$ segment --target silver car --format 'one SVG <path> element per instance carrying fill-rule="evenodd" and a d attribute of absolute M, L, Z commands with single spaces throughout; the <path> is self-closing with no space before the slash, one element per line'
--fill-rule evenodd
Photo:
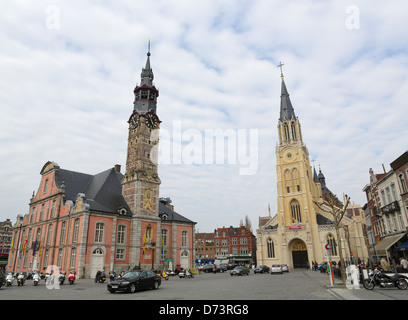
<path fill-rule="evenodd" d="M 271 268 L 271 274 L 278 273 L 282 274 L 283 272 L 282 265 L 280 264 L 273 264 Z"/>

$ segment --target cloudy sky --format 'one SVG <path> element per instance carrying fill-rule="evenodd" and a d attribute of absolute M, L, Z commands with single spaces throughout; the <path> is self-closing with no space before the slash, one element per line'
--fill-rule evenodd
<path fill-rule="evenodd" d="M 346 1 L 222 0 L 82 1 L 3 1 L 0 6 L 0 221 L 28 213 L 30 197 L 40 183 L 40 170 L 47 161 L 55 161 L 64 169 L 95 174 L 120 164 L 124 173 L 127 144 L 127 121 L 133 109 L 133 89 L 140 81 L 140 72 L 146 61 L 147 45 L 151 37 L 151 60 L 156 86 L 160 91 L 157 111 L 161 121 L 162 148 L 159 172 L 162 182 L 159 196 L 171 198 L 176 211 L 196 222 L 199 232 L 211 232 L 218 226 L 237 226 L 247 214 L 256 230 L 259 216 L 267 216 L 269 203 L 273 216 L 276 212 L 276 148 L 281 78 L 278 64 L 282 60 L 285 80 L 295 112 L 302 125 L 303 139 L 316 166 L 320 165 L 329 188 L 338 195 L 348 193 L 356 204 L 365 205 L 365 196 L 361 189 L 369 182 L 369 168 L 382 173 L 382 163 L 389 170 L 389 164 L 407 150 L 408 50 L 408 4 L 403 1 Z M 226 155 L 215 147 L 212 155 L 206 146 L 212 134 L 226 133 L 231 144 Z"/>

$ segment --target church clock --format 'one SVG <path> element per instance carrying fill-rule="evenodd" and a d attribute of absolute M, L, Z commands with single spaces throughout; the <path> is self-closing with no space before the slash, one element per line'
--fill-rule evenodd
<path fill-rule="evenodd" d="M 145 116 L 146 125 L 151 129 L 155 129 L 158 125 L 158 119 L 156 115 L 152 113 L 147 113 Z"/>

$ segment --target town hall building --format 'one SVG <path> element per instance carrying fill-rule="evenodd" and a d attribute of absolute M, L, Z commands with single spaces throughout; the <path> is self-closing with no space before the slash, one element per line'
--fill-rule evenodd
<path fill-rule="evenodd" d="M 194 236 L 196 223 L 174 211 L 170 198 L 160 197 L 159 190 L 161 181 L 158 175 L 158 133 L 161 121 L 157 113 L 157 99 L 160 93 L 153 83 L 153 74 L 150 64 L 150 44 L 146 64 L 142 70 L 140 83 L 134 90 L 135 99 L 133 109 L 128 120 L 128 144 L 125 173 L 121 173 L 121 166 L 117 165 L 97 174 L 86 174 L 65 169 L 51 161 L 46 162 L 40 172 L 41 181 L 37 191 L 30 200 L 29 213 L 18 217 L 14 229 L 7 269 L 17 271 L 45 270 L 47 266 L 56 266 L 65 272 L 73 270 L 81 277 L 94 277 L 98 270 L 122 272 L 134 268 L 151 269 L 174 268 L 178 265 L 185 268 L 194 266 Z"/>
<path fill-rule="evenodd" d="M 361 223 L 357 222 L 346 216 L 342 220 L 345 227 L 341 231 L 342 239 L 337 239 L 332 217 L 318 208 L 315 202 L 323 203 L 325 197 L 330 191 L 326 185 L 326 180 L 320 169 L 318 175 L 315 168 L 311 168 L 308 149 L 304 143 L 300 120 L 296 116 L 286 86 L 282 73 L 281 80 L 280 116 L 278 122 L 278 133 L 279 141 L 276 147 L 277 196 L 277 213 L 272 217 L 269 211 L 269 216 L 259 218 L 259 227 L 256 234 L 257 238 L 257 264 L 270 266 L 274 264 L 286 264 L 291 268 L 304 268 L 313 261 L 320 263 L 327 261 L 329 256 L 334 261 L 339 261 L 339 242 L 342 241 L 344 257 L 350 258 L 352 257 L 367 260 L 368 253 L 363 234 L 363 227 Z M 326 250 L 326 244 L 330 245 L 330 250 Z"/>

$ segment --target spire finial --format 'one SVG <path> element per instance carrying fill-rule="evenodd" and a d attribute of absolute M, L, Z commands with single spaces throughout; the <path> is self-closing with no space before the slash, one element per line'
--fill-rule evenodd
<path fill-rule="evenodd" d="M 279 67 L 281 71 L 281 78 L 283 79 L 284 78 L 282 68 L 284 64 L 283 65 L 280 61 L 280 64 L 276 67 Z"/>
<path fill-rule="evenodd" d="M 152 39 L 153 38 L 149 38 L 148 45 L 148 51 L 147 56 L 148 56 L 152 55 L 150 53 L 150 43 Z"/>

